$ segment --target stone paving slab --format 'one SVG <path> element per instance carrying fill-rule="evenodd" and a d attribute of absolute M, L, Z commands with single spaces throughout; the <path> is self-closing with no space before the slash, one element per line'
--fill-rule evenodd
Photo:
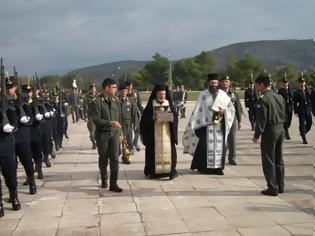
<path fill-rule="evenodd" d="M 252 144 L 251 140 L 253 133 L 245 116 L 242 129 L 237 132 L 237 166 L 226 165 L 225 176 L 202 175 L 195 171 L 190 170 L 191 156 L 182 153 L 182 145 L 177 145 L 179 177 L 171 181 L 167 179 L 149 180 L 144 178 L 144 147 L 134 155 L 131 166 L 120 164 L 119 185 L 124 189 L 123 193 L 114 193 L 100 187 L 97 151 L 91 148 L 85 121 L 69 125 L 69 140 L 65 140 L 63 149 L 57 153 L 57 158 L 52 160 L 53 166 L 49 168 L 44 167 L 45 180 L 37 180 L 38 190 L 37 195 L 28 195 L 28 186 L 21 186 L 26 177 L 20 164 L 18 170 L 19 194 L 23 209 L 19 211 L 11 211 L 11 205 L 7 202 L 8 194 L 4 186 L 4 198 L 5 216 L 0 219 L 0 235 L 44 236 L 83 235 L 101 236 L 106 235 L 171 235 L 182 236 L 227 235 L 231 236 L 264 235 L 312 235 L 314 222 L 313 213 L 313 169 L 315 136 L 313 130 L 308 135 L 309 145 L 303 145 L 299 136 L 297 118 L 293 118 L 292 126 L 290 130 L 292 139 L 284 142 L 284 158 L 286 166 L 285 193 L 275 197 L 264 196 L 259 193 L 266 185 L 262 172 L 259 145 Z M 180 119 L 179 134 L 183 132 L 188 119 Z M 194 103 L 187 103 L 187 115 L 191 112 Z"/>

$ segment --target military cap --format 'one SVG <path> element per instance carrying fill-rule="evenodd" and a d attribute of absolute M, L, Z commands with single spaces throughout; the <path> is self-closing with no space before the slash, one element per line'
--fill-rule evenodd
<path fill-rule="evenodd" d="M 297 80 L 297 81 L 302 83 L 305 82 L 304 78 L 303 77 L 299 77 Z"/>
<path fill-rule="evenodd" d="M 215 73 L 209 73 L 207 76 L 207 80 L 209 81 L 214 80 L 219 80 L 219 74 Z"/>
<path fill-rule="evenodd" d="M 9 89 L 13 88 L 15 85 L 16 87 L 15 78 L 14 76 L 8 76 L 10 77 L 6 78 L 6 88 Z"/>
<path fill-rule="evenodd" d="M 30 84 L 26 84 L 21 86 L 23 92 L 24 92 L 28 93 L 32 91 L 32 88 Z"/>
<path fill-rule="evenodd" d="M 95 83 L 93 83 L 89 86 L 89 90 L 93 88 L 94 87 L 96 87 Z"/>
<path fill-rule="evenodd" d="M 230 77 L 229 76 L 225 76 L 221 78 L 220 81 L 229 80 L 230 80 Z"/>
<path fill-rule="evenodd" d="M 133 83 L 129 80 L 125 80 L 127 81 L 124 81 L 124 85 L 127 86 L 129 86 Z"/>

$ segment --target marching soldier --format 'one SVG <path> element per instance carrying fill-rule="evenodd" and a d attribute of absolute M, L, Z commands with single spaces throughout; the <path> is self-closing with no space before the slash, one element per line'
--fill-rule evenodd
<path fill-rule="evenodd" d="M 127 140 L 129 152 L 133 155 L 133 150 L 132 135 L 134 129 L 135 133 L 139 127 L 138 128 L 139 120 L 138 122 L 137 108 L 136 104 L 134 102 L 133 98 L 127 96 L 128 91 L 127 90 L 126 86 L 124 84 L 119 86 L 119 98 L 121 102 L 121 119 L 122 123 L 123 133 Z M 128 164 L 130 164 L 130 161 L 125 157 L 123 152 L 123 163 Z"/>
<path fill-rule="evenodd" d="M 101 188 L 108 188 L 107 179 L 107 174 L 108 158 L 110 162 L 110 186 L 109 191 L 120 192 L 124 191 L 119 187 L 117 183 L 119 167 L 119 149 L 120 143 L 121 121 L 121 104 L 118 98 L 114 96 L 117 90 L 117 86 L 115 81 L 109 78 L 108 78 L 103 81 L 102 86 L 103 91 L 97 98 L 93 105 L 93 121 L 96 127 L 95 134 L 98 149 L 99 159 L 99 165 L 101 177 Z"/>
<path fill-rule="evenodd" d="M 299 120 L 299 129 L 303 142 L 303 144 L 307 144 L 306 134 L 310 131 L 312 123 L 312 119 L 311 108 L 312 107 L 311 100 L 311 94 L 308 88 L 305 83 L 304 77 L 300 77 L 297 82 L 298 82 L 298 88 L 294 93 L 294 113 L 298 116 Z"/>
<path fill-rule="evenodd" d="M 17 131 L 15 134 L 15 153 L 19 158 L 24 168 L 27 178 L 26 184 L 29 184 L 29 188 L 30 194 L 35 194 L 37 191 L 37 189 L 34 177 L 34 168 L 32 160 L 31 141 L 30 125 L 32 124 L 34 118 L 32 108 L 30 104 L 24 102 L 19 91 L 16 84 L 19 81 L 13 81 L 18 79 L 16 75 L 7 79 L 6 84 L 8 99 L 8 103 L 11 109 L 16 111 L 18 119 L 17 123 Z M 18 91 L 18 94 L 15 92 Z"/>
<path fill-rule="evenodd" d="M 78 122 L 80 118 L 79 115 L 79 99 L 77 86 L 74 79 L 73 87 L 72 88 L 72 92 L 69 97 L 69 101 L 71 106 L 71 112 L 73 123 L 74 123 Z"/>
<path fill-rule="evenodd" d="M 248 113 L 249 120 L 251 124 L 252 131 L 254 131 L 256 119 L 255 110 L 255 105 L 257 101 L 257 96 L 254 85 L 254 81 L 251 80 L 248 84 L 248 88 L 245 91 L 245 106 Z"/>
<path fill-rule="evenodd" d="M 294 97 L 293 92 L 291 88 L 287 79 L 283 77 L 282 82 L 282 88 L 279 89 L 278 94 L 280 94 L 284 99 L 286 103 L 285 111 L 286 115 L 286 120 L 284 124 L 285 136 L 287 140 L 290 140 L 289 129 L 291 125 L 293 111 L 294 109 Z"/>
<path fill-rule="evenodd" d="M 14 156 L 15 150 L 13 136 L 12 134 L 16 128 L 11 124 L 17 120 L 17 118 L 15 110 L 7 109 L 8 105 L 6 99 L 5 91 L 5 87 L 4 68 L 2 64 L 2 57 L 1 59 L 1 83 L 0 114 L 0 165 L 2 174 L 4 177 L 6 186 L 9 190 L 10 200 L 13 210 L 19 210 L 21 207 L 18 197 L 17 187 L 16 162 Z M 2 190 L 1 177 L 0 180 L 0 218 L 4 216 L 4 211 L 2 199 Z"/>
<path fill-rule="evenodd" d="M 141 102 L 140 96 L 138 92 L 139 91 L 137 91 L 133 89 L 133 85 L 131 81 L 125 81 L 124 83 L 128 91 L 128 97 L 132 97 L 137 106 L 138 110 L 137 112 L 138 116 L 138 120 L 140 120 L 141 115 L 144 109 Z M 138 144 L 140 134 L 140 130 L 138 129 L 134 132 L 133 147 L 138 151 L 140 151 L 140 148 Z"/>
<path fill-rule="evenodd" d="M 31 147 L 32 155 L 35 165 L 35 169 L 38 175 L 38 179 L 43 179 L 42 164 L 42 158 L 43 160 L 42 151 L 41 134 L 40 125 L 43 120 L 44 114 L 43 108 L 41 107 L 40 106 L 38 102 L 37 93 L 36 88 L 35 91 L 34 95 L 32 89 L 32 88 L 29 84 L 24 86 L 23 87 L 23 91 L 26 95 L 26 99 L 27 101 L 32 107 L 34 118 L 33 122 L 30 128 L 31 138 Z"/>
<path fill-rule="evenodd" d="M 242 108 L 238 95 L 230 88 L 230 79 L 227 75 L 226 77 L 221 78 L 221 89 L 226 92 L 231 99 L 231 101 L 235 109 L 235 112 L 234 121 L 228 135 L 227 142 L 226 147 L 225 145 L 223 156 L 225 160 L 226 153 L 228 149 L 229 151 L 228 161 L 230 165 L 237 165 L 236 160 L 235 162 L 236 154 L 236 129 L 240 129 L 241 128 L 241 124 Z"/>
<path fill-rule="evenodd" d="M 87 127 L 89 131 L 90 137 L 91 143 L 92 141 L 92 149 L 96 149 L 97 147 L 95 137 L 95 124 L 94 124 L 92 116 L 93 116 L 93 112 L 92 108 L 97 96 L 96 87 L 94 83 L 89 86 L 89 92 L 86 97 L 85 101 L 87 122 Z"/>

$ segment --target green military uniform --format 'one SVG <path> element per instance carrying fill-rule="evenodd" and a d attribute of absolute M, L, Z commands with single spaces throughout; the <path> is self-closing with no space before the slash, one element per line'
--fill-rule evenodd
<path fill-rule="evenodd" d="M 87 121 L 87 127 L 89 131 L 90 137 L 90 139 L 92 143 L 92 149 L 96 149 L 95 131 L 95 124 L 94 124 L 92 116 L 93 116 L 93 104 L 96 100 L 97 95 L 95 94 L 94 96 L 92 93 L 88 93 L 85 99 L 85 113 L 88 120 Z"/>
<path fill-rule="evenodd" d="M 114 96 L 110 97 L 106 97 L 102 94 L 97 96 L 95 101 L 92 106 L 92 113 L 93 121 L 95 124 L 95 137 L 97 144 L 98 148 L 99 160 L 99 167 L 101 175 L 102 183 L 102 187 L 107 188 L 107 172 L 108 158 L 110 161 L 110 189 L 117 187 L 117 182 L 119 167 L 119 157 L 120 135 L 120 128 L 114 128 L 110 126 L 110 121 L 117 121 L 121 124 L 121 104 L 119 99 Z"/>
<path fill-rule="evenodd" d="M 132 152 L 133 150 L 133 139 L 132 141 L 133 135 L 133 128 L 137 127 L 139 123 L 138 118 L 138 113 L 137 115 L 138 110 L 137 106 L 134 101 L 133 98 L 129 97 L 124 98 L 120 97 L 121 103 L 121 116 L 123 131 L 126 138 L 127 138 L 128 146 L 129 151 Z"/>
<path fill-rule="evenodd" d="M 241 122 L 242 108 L 239 97 L 235 92 L 230 89 L 225 93 L 227 93 L 229 97 L 230 97 L 235 109 L 235 115 L 232 127 L 231 128 L 227 138 L 227 144 L 225 148 L 224 147 L 224 152 L 223 157 L 225 158 L 227 150 L 229 150 L 228 160 L 230 165 L 236 165 L 235 159 L 236 157 L 236 131 L 238 126 Z"/>
<path fill-rule="evenodd" d="M 257 102 L 256 109 L 256 126 L 255 131 L 254 138 L 258 139 L 261 135 L 261 145 L 262 165 L 265 178 L 267 182 L 268 190 L 275 194 L 283 192 L 284 186 L 284 162 L 282 156 L 282 147 L 284 136 L 284 131 L 283 124 L 286 118 L 285 113 L 285 102 L 281 95 L 279 95 L 270 89 L 266 89 L 259 98 Z"/>

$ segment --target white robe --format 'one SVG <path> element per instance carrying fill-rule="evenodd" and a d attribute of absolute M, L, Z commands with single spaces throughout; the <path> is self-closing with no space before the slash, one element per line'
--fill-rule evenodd
<path fill-rule="evenodd" d="M 218 128 L 222 131 L 222 127 L 210 127 L 214 125 L 212 125 L 214 111 L 218 111 L 218 107 L 224 108 L 225 130 L 225 143 L 226 143 L 228 135 L 234 120 L 235 113 L 235 109 L 231 101 L 231 98 L 223 91 L 219 89 L 216 97 L 214 102 L 213 100 L 213 96 L 211 95 L 209 90 L 205 90 L 200 93 L 198 100 L 193 111 L 186 128 L 183 136 L 182 143 L 184 147 L 184 153 L 188 153 L 193 156 L 195 152 L 199 139 L 195 134 L 195 130 L 202 127 L 207 127 L 207 144 L 208 148 L 207 152 L 208 156 L 207 157 L 208 167 L 216 168 L 221 167 L 219 163 L 218 158 L 222 159 L 222 155 L 218 157 L 217 153 L 221 154 L 223 150 L 215 150 L 213 153 L 210 149 L 211 149 L 211 145 L 215 144 L 215 140 L 209 135 L 213 130 Z M 224 149 L 223 145 L 221 146 L 215 146 L 216 149 Z M 218 136 L 220 139 L 220 135 L 218 132 Z"/>

